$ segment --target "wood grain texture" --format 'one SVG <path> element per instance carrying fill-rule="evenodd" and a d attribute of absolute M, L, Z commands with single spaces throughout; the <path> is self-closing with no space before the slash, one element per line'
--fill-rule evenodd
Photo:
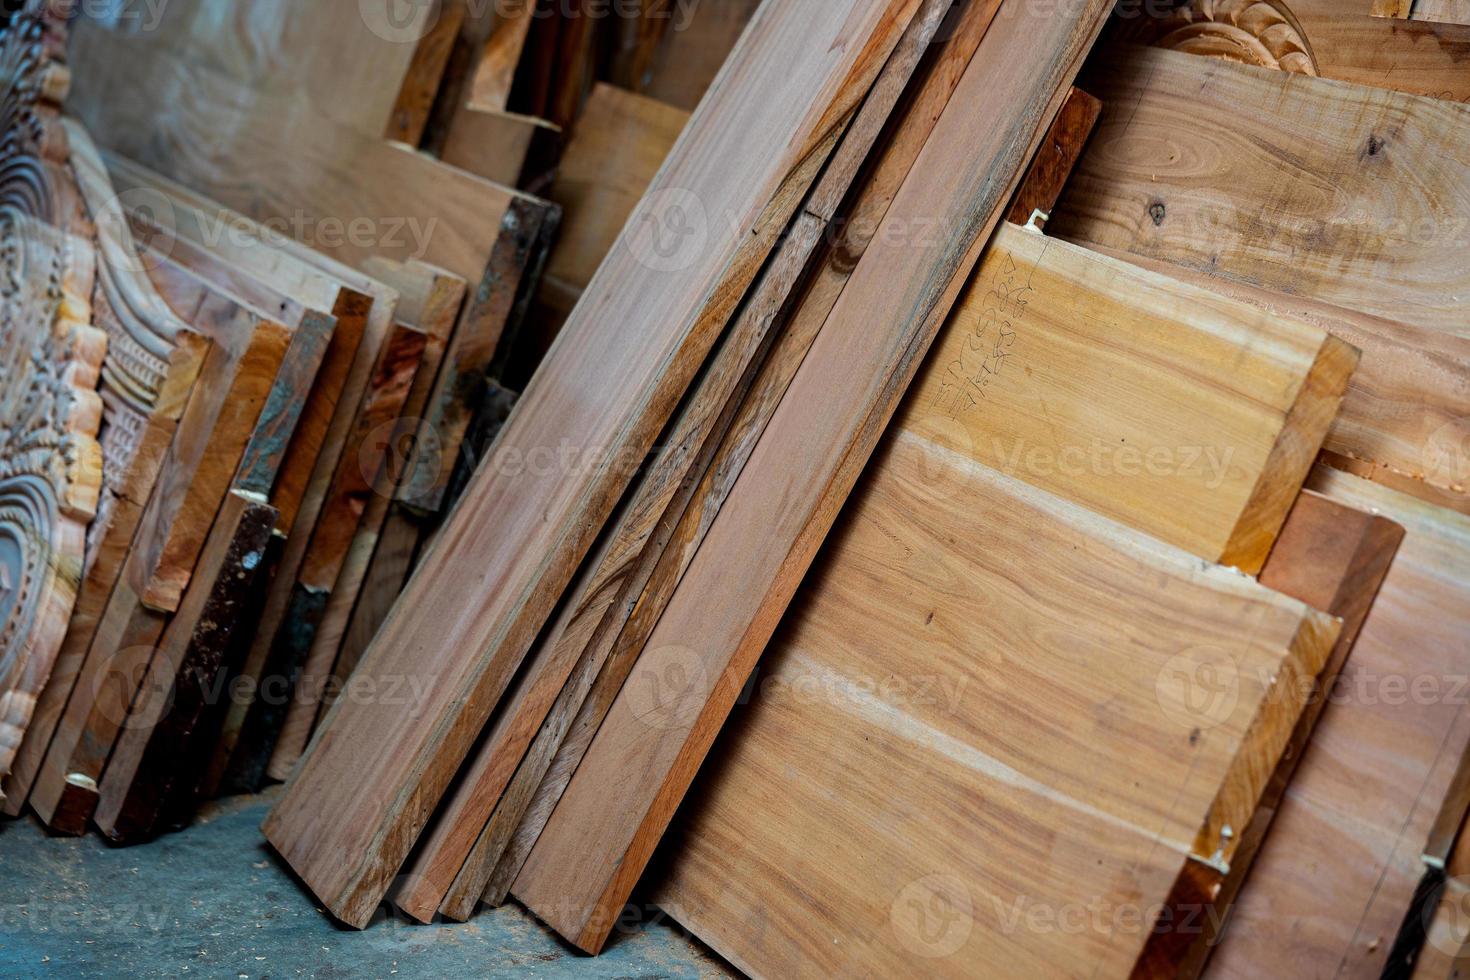
<path fill-rule="evenodd" d="M 29 798 L 32 807 L 55 833 L 81 834 L 96 802 L 97 782 L 173 608 L 160 610 L 145 600 L 145 591 L 164 565 L 191 575 L 217 513 L 222 504 L 290 343 L 292 331 L 244 308 L 157 255 L 148 267 L 160 295 L 178 310 L 189 310 L 188 321 L 214 343 L 167 456 L 127 561 L 105 609 Z"/>
<path fill-rule="evenodd" d="M 759 8 L 761 0 L 725 0 L 721 2 L 686 8 L 665 33 L 641 88 L 642 94 L 688 112 L 694 111 L 710 88 L 720 70 Z"/>
<path fill-rule="evenodd" d="M 1240 832 L 1240 842 L 1226 872 L 1201 866 L 1195 880 L 1203 883 L 1216 914 L 1194 915 L 1198 928 L 1154 932 L 1133 971 L 1133 977 L 1199 977 L 1240 892 L 1247 883 L 1252 863 L 1269 831 L 1275 813 L 1307 748 L 1316 725 L 1404 537 L 1404 528 L 1385 518 L 1346 506 L 1305 490 L 1294 506 L 1260 578 L 1262 585 L 1343 620 L 1342 630 L 1324 667 L 1313 681 L 1309 697 L 1251 820 Z M 1168 903 L 1177 922 L 1198 909 L 1199 896 L 1176 887 Z"/>
<path fill-rule="evenodd" d="M 436 19 L 415 45 L 412 60 L 407 68 L 384 133 L 386 139 L 417 147 L 421 144 L 455 44 L 463 27 L 467 12 L 462 3 L 443 3 Z"/>
<path fill-rule="evenodd" d="M 328 716 L 264 829 L 268 838 L 338 918 L 355 925 L 366 923 L 606 517 L 664 423 L 819 170 L 918 5 L 911 1 L 846 0 L 817 8 L 783 0 L 768 7 L 666 164 L 642 212 L 658 228 L 675 203 L 730 218 L 660 259 L 645 221 L 632 220 L 612 260 L 602 266 L 558 344 L 499 437 L 500 451 L 539 452 L 565 443 L 587 463 L 569 480 L 557 466 L 483 467 L 357 671 L 366 678 L 415 672 L 428 680 L 417 719 L 397 709 L 339 703 Z M 373 745 L 393 746 L 364 782 L 345 782 L 349 759 Z M 354 801 L 354 817 L 326 828 L 316 815 L 343 791 Z M 749 98 L 773 63 L 785 66 L 780 100 Z M 580 379 L 613 375 L 624 382 L 605 397 L 584 398 Z M 460 572 L 459 555 L 470 555 L 484 574 L 468 582 Z"/>
<path fill-rule="evenodd" d="M 1129 262 L 1253 305 L 1274 315 L 1304 320 L 1325 329 L 1363 352 L 1324 445 L 1328 450 L 1361 465 L 1362 474 L 1438 503 L 1441 497 L 1459 498 L 1457 503 L 1444 504 L 1470 514 L 1470 459 L 1456 449 L 1470 419 L 1470 340 L 1365 314 L 1312 299 L 1261 288 L 1191 268 L 1122 252 L 1103 250 Z"/>
<path fill-rule="evenodd" d="M 1405 539 L 1317 725 L 1234 908 L 1229 927 L 1205 970 L 1208 977 L 1257 976 L 1285 971 L 1300 976 L 1378 976 L 1421 877 L 1421 854 L 1470 738 L 1470 720 L 1461 707 L 1470 625 L 1462 571 L 1470 541 L 1470 520 L 1344 473 L 1318 468 L 1308 485 L 1338 502 L 1387 517 L 1405 528 Z"/>
<path fill-rule="evenodd" d="M 466 104 L 481 111 L 503 111 L 507 109 L 513 83 L 530 28 L 536 13 L 535 0 L 513 0 L 501 6 L 499 15 L 481 51 L 478 63 L 469 82 Z"/>
<path fill-rule="evenodd" d="M 1465 0 L 1416 0 L 1410 19 L 1416 21 L 1438 24 L 1455 25 L 1461 27 L 1470 27 L 1470 3 Z"/>
<path fill-rule="evenodd" d="M 1470 225 L 1470 162 L 1464 151 L 1470 131 L 1470 107 L 1155 49 L 1124 47 L 1083 82 L 1105 105 L 1102 121 L 1048 228 L 1061 237 L 1173 262 L 1250 284 L 1324 301 L 1417 327 L 1462 337 L 1468 334 L 1460 299 L 1470 278 Z M 1314 120 L 1306 130 L 1290 120 Z"/>
<path fill-rule="evenodd" d="M 347 561 L 364 514 L 377 488 L 391 442 L 381 434 L 397 423 L 422 361 L 428 335 L 417 327 L 399 323 L 386 340 L 300 564 L 287 611 L 271 641 L 271 650 L 260 678 L 261 692 L 247 715 L 225 778 L 227 788 L 254 793 L 262 782 L 290 707 L 299 698 L 298 682 L 312 649 L 334 588 Z M 330 668 L 317 663 L 315 670 L 322 672 Z"/>
<path fill-rule="evenodd" d="M 176 760 L 185 752 L 208 699 L 221 697 L 219 685 L 234 632 L 249 625 L 240 616 L 262 564 L 277 512 L 250 494 L 232 491 L 226 500 L 200 558 L 196 583 L 186 594 L 183 605 L 166 627 L 100 781 L 98 805 L 92 819 L 111 841 L 132 843 L 145 839 L 155 832 L 158 816 L 177 775 Z"/>
<path fill-rule="evenodd" d="M 1044 15 L 1031 8 L 1009 10 L 992 25 L 887 215 L 886 224 L 943 216 L 949 234 L 899 244 L 881 233 L 862 259 L 715 520 L 628 680 L 517 879 L 514 895 L 563 935 L 583 949 L 599 950 L 735 699 L 956 299 L 1105 19 L 1109 5 L 1100 2 Z M 648 739 L 633 692 L 653 680 L 680 677 L 684 687 L 670 693 L 677 708 L 659 739 Z"/>
<path fill-rule="evenodd" d="M 911 431 L 906 414 L 870 469 L 762 665 L 750 702 L 738 711 L 667 843 L 651 898 L 737 966 L 754 976 L 972 975 L 978 963 L 995 976 L 1127 975 L 1156 924 L 1152 916 L 1196 857 L 1219 860 L 1218 806 L 1247 787 L 1258 794 L 1265 779 L 1257 752 L 1268 744 L 1279 754 L 1291 722 L 1262 739 L 1261 723 L 1278 703 L 1302 705 L 1291 675 L 1310 674 L 1329 653 L 1337 625 L 1326 615 L 970 460 Z M 680 709 L 649 689 L 650 727 Z M 1207 852 L 1196 835 L 1215 825 Z"/>
<path fill-rule="evenodd" d="M 407 869 L 407 884 L 397 889 L 393 900 L 410 915 L 427 920 L 441 906 L 520 760 L 584 650 L 611 609 L 635 602 L 643 580 L 661 556 L 656 534 L 681 512 L 755 377 L 763 353 L 768 349 L 772 330 L 817 249 L 833 208 L 847 193 L 950 7 L 948 0 L 924 0 L 879 76 L 861 111 L 848 128 L 799 213 L 673 419 L 652 462 L 647 467 L 620 520 L 610 524 L 610 539 L 586 586 L 565 614 L 569 621 L 560 640 L 538 651 L 498 710 L 496 722 L 475 751 L 459 784 Z"/>
<path fill-rule="evenodd" d="M 1357 353 L 1317 326 L 1278 317 L 1160 276 L 1143 274 L 1122 263 L 1008 224 L 1000 229 L 956 308 L 956 323 L 941 348 L 942 367 L 925 373 L 918 388 L 932 412 L 919 429 L 931 439 L 957 443 L 965 454 L 1205 558 L 1255 574 L 1260 570 L 1322 443 L 1357 361 Z"/>
<path fill-rule="evenodd" d="M 965 5 L 924 66 L 922 85 L 902 102 L 900 120 L 846 212 L 844 224 L 824 255 L 765 361 L 685 508 L 671 508 L 655 534 L 656 547 L 624 585 L 624 602 L 613 602 L 581 657 L 442 907 L 446 915 L 466 918 L 474 908 L 482 880 L 487 903 L 501 905 L 671 597 L 738 476 L 863 255 L 875 239 L 894 200 L 999 9 L 998 2 Z"/>
<path fill-rule="evenodd" d="M 1101 102 L 1074 86 L 1059 111 L 1041 145 L 1026 177 L 1012 202 L 1007 221 L 1025 226 L 1037 211 L 1047 216 L 1051 213 L 1082 153 L 1102 110 Z"/>

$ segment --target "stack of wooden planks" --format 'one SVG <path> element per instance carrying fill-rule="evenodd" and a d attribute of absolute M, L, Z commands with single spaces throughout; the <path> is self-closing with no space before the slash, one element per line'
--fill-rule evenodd
<path fill-rule="evenodd" d="M 254 41 L 247 49 L 216 30 L 231 3 L 169 9 L 143 31 L 136 9 L 66 23 L 60 6 L 35 1 L 3 25 L 17 153 L 6 165 L 24 239 L 37 221 L 88 242 L 53 254 L 78 270 L 54 275 L 66 322 L 87 322 L 99 342 L 72 341 L 72 357 L 104 357 L 98 366 L 57 369 L 75 384 L 95 387 L 96 409 L 55 396 L 48 445 L 71 464 L 46 497 L 16 505 L 17 550 L 5 553 L 8 645 L 5 812 L 34 811 L 53 832 L 79 834 L 92 824 L 116 842 L 134 842 L 188 822 L 199 800 L 223 791 L 258 788 L 272 772 L 290 772 L 327 697 L 352 673 L 352 629 L 373 631 L 454 498 L 455 473 L 483 450 L 474 427 L 494 364 L 528 306 L 559 212 L 555 206 L 388 143 L 368 121 L 388 113 L 390 76 L 409 71 L 403 47 L 334 7 L 298 5 L 281 24 L 262 16 L 235 21 Z M 155 131 L 154 109 L 175 107 L 168 145 L 135 138 Z M 313 87 L 313 106 L 281 112 L 299 86 Z M 48 539 L 49 559 L 19 543 Z"/>
<path fill-rule="evenodd" d="M 1470 32 L 1451 3 L 1184 0 L 1155 11 L 1097 0 L 1046 6 L 1014 0 L 732 0 L 695 9 L 653 0 L 601 19 L 585 4 L 440 2 L 383 20 L 371 5 L 198 2 L 143 27 L 123 4 L 66 31 L 50 4 L 34 0 L 1 31 L 19 156 L 0 173 L 8 254 L 62 286 L 5 298 L 5 334 L 56 348 L 50 379 L 6 381 L 3 392 L 68 380 L 44 427 L 72 466 L 21 474 L 61 506 L 6 505 L 0 525 L 51 550 L 1 547 L 6 812 L 30 808 L 54 831 L 136 842 L 185 824 L 201 800 L 285 780 L 262 833 L 332 917 L 361 929 L 388 903 L 415 921 L 461 920 L 512 899 L 587 953 L 656 905 L 748 975 L 1454 976 L 1470 955 L 1462 911 L 1470 874 L 1470 583 L 1470 333 L 1463 318 L 1470 205 Z"/>

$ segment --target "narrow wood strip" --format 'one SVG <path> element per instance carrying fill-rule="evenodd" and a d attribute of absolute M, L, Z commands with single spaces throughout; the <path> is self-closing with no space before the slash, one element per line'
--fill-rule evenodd
<path fill-rule="evenodd" d="M 249 709 L 222 785 L 241 792 L 258 791 L 289 710 L 296 698 L 298 682 L 327 610 L 329 601 L 384 465 L 391 444 L 381 433 L 396 424 L 421 364 L 428 337 L 421 328 L 399 323 L 384 344 L 372 378 L 299 567 L 287 610 L 271 642 L 271 651 L 260 678 L 260 694 Z"/>
<path fill-rule="evenodd" d="M 485 44 L 469 85 L 466 104 L 472 108 L 484 111 L 503 111 L 507 110 L 513 82 L 535 13 L 535 0 L 512 0 L 498 8 L 498 21 Z"/>
<path fill-rule="evenodd" d="M 383 527 L 399 489 L 401 477 L 408 471 L 418 452 L 433 451 L 427 444 L 421 450 L 415 436 L 465 296 L 465 283 L 455 276 L 436 276 L 429 293 L 414 310 L 404 310 L 405 317 L 424 332 L 424 348 L 419 367 L 396 420 L 379 424 L 369 435 L 361 451 L 381 455 L 383 460 L 357 531 L 335 583 L 301 675 L 267 771 L 269 778 L 285 781 L 304 750 L 316 723 L 324 691 L 334 675 L 334 668 L 352 614 L 363 589 Z M 406 452 L 404 440 L 415 439 Z"/>
<path fill-rule="evenodd" d="M 501 451 L 538 454 L 512 474 L 502 466 L 484 466 L 357 671 L 363 677 L 421 675 L 429 680 L 417 718 L 391 707 L 338 702 L 265 825 L 266 835 L 337 918 L 357 926 L 367 922 L 611 510 L 791 217 L 916 10 L 917 0 L 845 0 L 817 5 L 777 0 L 764 10 L 675 150 L 644 206 L 653 223 L 631 222 L 614 260 L 603 265 L 559 342 L 499 438 Z M 649 227 L 695 203 L 712 219 L 706 233 L 675 261 L 650 252 Z M 540 456 L 564 444 L 584 461 L 571 478 Z M 782 99 L 751 99 L 752 88 L 769 82 L 771 64 L 783 65 Z M 584 398 L 584 378 L 622 378 L 606 398 Z M 466 581 L 460 556 L 486 571 Z M 372 753 L 376 763 L 367 771 L 347 758 Z M 326 824 L 319 818 L 323 808 L 352 815 Z"/>
<path fill-rule="evenodd" d="M 416 147 L 420 146 L 453 49 L 466 18 L 466 8 L 460 3 L 443 3 L 433 26 L 418 41 L 391 114 L 387 121 L 384 138 Z"/>
<path fill-rule="evenodd" d="M 714 522 L 628 680 L 517 879 L 515 895 L 571 942 L 590 951 L 600 949 L 729 709 L 944 321 L 1111 8 L 1100 0 L 1063 13 L 1020 9 L 996 19 L 890 210 L 885 225 L 943 216 L 950 234 L 899 246 L 880 235 L 860 263 Z M 677 705 L 660 737 L 651 739 L 636 702 L 641 685 L 678 678 L 679 664 L 695 665 L 666 704 Z M 810 461 L 797 476 L 790 461 Z"/>
<path fill-rule="evenodd" d="M 643 475 L 625 521 L 615 527 L 613 545 L 589 583 L 559 642 L 530 662 L 522 688 L 504 700 L 490 734 L 481 741 L 435 827 L 418 850 L 393 900 L 407 913 L 426 922 L 439 909 L 521 759 L 596 628 L 610 608 L 635 599 L 638 592 L 627 587 L 639 566 L 651 571 L 658 552 L 645 555 L 652 536 L 671 508 L 681 511 L 749 386 L 770 340 L 770 332 L 818 246 L 837 205 L 847 193 L 950 6 L 949 0 L 925 0 L 797 216 L 676 416 L 656 458 Z"/>
<path fill-rule="evenodd" d="M 94 821 L 106 836 L 116 842 L 135 842 L 153 835 L 161 805 L 172 785 L 179 755 L 185 750 L 208 697 L 219 697 L 218 684 L 234 631 L 246 625 L 239 616 L 255 581 L 276 519 L 275 509 L 235 490 L 227 497 L 199 562 L 196 584 L 189 590 L 180 609 L 165 631 L 101 780 Z"/>
<path fill-rule="evenodd" d="M 1066 184 L 1090 137 L 1102 110 L 1101 101 L 1073 86 L 1031 165 L 1031 169 L 1014 199 L 1007 220 L 1025 226 L 1037 212 L 1048 217 L 1061 196 Z"/>
<path fill-rule="evenodd" d="M 441 909 L 452 918 L 468 918 L 482 889 L 486 902 L 499 906 L 505 897 L 660 615 L 759 437 L 854 270 L 881 227 L 893 201 L 1001 5 L 997 1 L 967 4 L 922 71 L 923 83 L 897 110 L 898 124 L 850 207 L 839 235 L 831 244 L 773 347 L 686 507 L 671 509 L 656 532 L 649 562 L 628 579 L 624 601 L 613 603 L 578 662 Z"/>

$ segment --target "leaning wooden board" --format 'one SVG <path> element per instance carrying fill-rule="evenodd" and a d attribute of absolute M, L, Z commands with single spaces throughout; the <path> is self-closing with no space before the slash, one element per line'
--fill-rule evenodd
<path fill-rule="evenodd" d="M 1470 488 L 1470 460 L 1456 448 L 1468 429 L 1462 413 L 1433 418 L 1447 401 L 1465 400 L 1463 348 L 1470 333 L 1463 302 L 1470 276 L 1470 106 L 1253 68 L 1169 51 L 1125 48 L 1095 77 L 1107 109 L 1097 132 L 1048 229 L 1059 236 L 1234 282 L 1342 307 L 1406 327 L 1378 331 L 1390 357 L 1368 358 L 1363 397 L 1350 399 L 1351 422 L 1361 437 L 1338 449 L 1445 488 Z M 1304 117 L 1316 120 L 1306 132 L 1291 122 Z M 1404 361 L 1417 347 L 1416 367 Z"/>
<path fill-rule="evenodd" d="M 658 531 L 685 503 L 755 377 L 781 313 L 817 251 L 825 229 L 832 227 L 837 209 L 865 164 L 951 6 L 947 0 L 924 0 L 844 135 L 778 248 L 774 252 L 668 426 L 660 445 L 621 507 L 622 516 L 610 522 L 596 561 L 586 567 L 585 589 L 564 601 L 565 631 L 548 630 L 546 643 L 533 648 L 532 661 L 517 677 L 491 725 L 405 873 L 406 883 L 392 894 L 394 902 L 410 915 L 428 921 L 442 904 L 525 751 L 573 669 L 591 631 L 600 625 L 610 607 L 632 602 L 632 595 L 618 598 L 658 556 Z"/>
<path fill-rule="evenodd" d="M 337 703 L 265 826 L 267 836 L 336 916 L 353 925 L 366 923 L 611 508 L 669 415 L 914 12 L 917 0 L 850 0 L 817 6 L 780 0 L 767 5 L 672 155 L 644 208 L 655 223 L 697 201 L 711 222 L 676 254 L 659 256 L 644 223 L 635 221 L 585 293 L 584 301 L 498 440 L 501 452 L 565 445 L 592 455 L 570 480 L 555 466 L 483 467 L 358 669 L 359 677 L 403 676 L 406 667 L 430 679 L 417 718 L 388 706 Z M 750 98 L 768 79 L 771 64 L 783 65 L 781 99 Z M 592 378 L 621 378 L 603 397 L 584 397 Z M 460 555 L 469 555 L 484 575 L 465 580 Z M 322 823 L 323 810 L 343 813 L 350 802 L 352 817 Z M 359 753 L 371 753 L 375 765 L 364 774 Z"/>
<path fill-rule="evenodd" d="M 964 457 L 911 431 L 905 421 L 880 452 L 762 666 L 751 703 L 737 715 L 665 848 L 667 872 L 653 879 L 652 899 L 733 963 L 754 976 L 907 975 L 1128 976 L 1152 929 L 1151 916 L 1190 860 L 1216 856 L 1221 800 L 1235 799 L 1234 818 L 1247 817 L 1265 777 L 1258 750 L 1281 752 L 1293 717 L 1273 716 L 1277 702 L 1301 707 L 1299 680 L 1320 666 L 1336 635 L 1332 618 Z M 651 735 L 678 709 L 645 693 Z"/>
<path fill-rule="evenodd" d="M 862 259 L 725 502 L 634 669 L 516 882 L 515 895 L 564 936 L 588 951 L 600 949 L 703 757 L 960 292 L 1104 22 L 1109 5 L 1099 2 L 1060 13 L 1004 4 L 888 213 L 884 225 L 912 230 L 925 219 L 946 222 L 945 235 L 877 237 Z M 691 662 L 672 698 L 682 706 L 661 738 L 648 740 L 633 691 Z"/>
<path fill-rule="evenodd" d="M 1421 876 L 1421 854 L 1470 739 L 1470 716 L 1463 709 L 1465 678 L 1470 675 L 1470 592 L 1464 573 L 1470 558 L 1470 519 L 1347 474 L 1319 468 L 1308 485 L 1336 501 L 1386 516 L 1405 527 L 1406 537 L 1293 779 L 1204 975 L 1214 978 L 1265 976 L 1379 976 Z"/>

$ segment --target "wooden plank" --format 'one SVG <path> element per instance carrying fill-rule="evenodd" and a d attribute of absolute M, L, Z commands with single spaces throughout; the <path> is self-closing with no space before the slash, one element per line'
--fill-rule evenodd
<path fill-rule="evenodd" d="M 860 114 L 849 128 L 794 224 L 752 289 L 734 323 L 713 352 L 700 379 L 694 384 L 620 521 L 614 524 L 605 553 L 590 574 L 585 593 L 572 601 L 565 634 L 537 654 L 499 710 L 497 720 L 474 754 L 457 788 L 416 855 L 393 899 L 405 912 L 427 922 L 441 906 L 521 758 L 573 668 L 591 630 L 599 624 L 638 564 L 650 567 L 657 556 L 643 554 L 671 506 L 681 509 L 697 482 L 697 476 L 753 379 L 762 351 L 769 347 L 770 331 L 815 252 L 835 206 L 846 195 L 950 6 L 945 0 L 925 0 L 880 75 Z"/>
<path fill-rule="evenodd" d="M 1407 19 L 1411 16 L 1416 0 L 1372 0 L 1371 17 Z"/>
<path fill-rule="evenodd" d="M 566 149 L 550 199 L 563 207 L 562 232 L 548 262 L 547 277 L 581 291 L 588 285 L 689 120 L 689 113 L 601 82 L 593 87 L 584 115 Z"/>
<path fill-rule="evenodd" d="M 250 706 L 222 784 L 228 790 L 255 792 L 260 787 L 317 633 L 384 464 L 389 442 L 379 434 L 399 421 L 402 408 L 421 365 L 428 335 L 418 328 L 399 323 L 384 344 L 370 384 L 297 571 L 286 612 L 273 636 L 269 636 L 270 652 L 260 676 L 261 693 Z M 268 640 L 257 636 L 257 645 Z"/>
<path fill-rule="evenodd" d="M 1342 631 L 1313 688 L 1250 823 L 1240 831 L 1240 843 L 1226 873 L 1202 865 L 1186 890 L 1177 888 L 1170 898 L 1171 921 L 1182 922 L 1191 915 L 1197 928 L 1154 931 L 1132 974 L 1136 977 L 1196 977 L 1201 974 L 1241 888 L 1247 884 L 1251 866 L 1268 832 L 1276 811 L 1307 748 L 1314 729 L 1404 537 L 1404 529 L 1386 518 L 1348 507 L 1306 490 L 1296 503 L 1260 577 L 1261 584 L 1342 620 Z M 1198 892 L 1201 881 L 1210 902 L 1224 914 L 1198 915 Z"/>
<path fill-rule="evenodd" d="M 172 609 L 157 609 L 145 600 L 145 591 L 163 559 L 191 573 L 232 480 L 290 343 L 291 331 L 246 309 L 160 257 L 150 264 L 150 273 L 162 297 L 177 309 L 194 308 L 190 323 L 215 342 L 173 442 L 124 569 L 110 597 L 32 791 L 30 805 L 56 833 L 81 834 L 96 802 L 97 782 Z"/>
<path fill-rule="evenodd" d="M 854 271 L 880 229 L 892 203 L 998 11 L 999 3 L 967 5 L 926 67 L 923 84 L 901 107 L 901 120 L 844 217 L 844 222 L 777 339 L 722 440 L 716 439 L 713 459 L 687 501 L 674 500 L 653 535 L 652 545 L 629 574 L 580 654 L 578 661 L 441 909 L 451 917 L 468 918 L 483 888 L 486 901 L 498 906 L 503 900 L 669 600 L 726 496 Z"/>
<path fill-rule="evenodd" d="M 1411 17 L 1412 20 L 1437 24 L 1456 25 L 1462 27 L 1470 27 L 1470 0 L 1416 0 Z"/>
<path fill-rule="evenodd" d="M 232 490 L 225 502 L 201 556 L 196 584 L 190 588 L 179 611 L 166 628 L 102 777 L 94 820 L 105 835 L 115 842 L 137 842 L 155 833 L 160 809 L 178 774 L 177 761 L 188 745 L 208 699 L 218 695 L 225 657 L 235 631 L 247 625 L 240 616 L 260 568 L 276 519 L 276 511 L 251 495 Z"/>
<path fill-rule="evenodd" d="M 499 8 L 496 22 L 480 54 L 479 60 L 469 84 L 466 105 L 481 111 L 507 111 L 515 75 L 536 11 L 535 0 L 511 0 Z"/>
<path fill-rule="evenodd" d="M 1034 214 L 1050 215 L 1077 163 L 1101 113 L 1102 105 L 1097 99 L 1074 87 L 1059 111 L 1039 149 L 1025 180 L 1013 200 L 1007 220 L 1024 226 L 1030 222 Z"/>
<path fill-rule="evenodd" d="M 512 187 L 537 187 L 544 173 L 549 172 L 561 140 L 561 128 L 552 123 L 531 116 L 502 112 L 492 112 L 465 106 L 454 116 L 440 155 L 442 161 L 489 180 Z"/>
<path fill-rule="evenodd" d="M 694 111 L 716 79 L 718 73 L 760 7 L 760 0 L 724 0 L 724 2 L 685 7 L 676 13 L 676 18 L 664 35 L 664 42 L 654 57 L 642 94 L 688 112 Z"/>
<path fill-rule="evenodd" d="M 1010 11 L 993 24 L 884 220 L 888 228 L 939 215 L 953 226 L 948 234 L 899 243 L 879 235 L 857 268 L 724 504 L 636 665 L 517 879 L 514 895 L 562 935 L 585 950 L 600 948 L 764 646 L 951 308 L 1111 8 L 1101 1 L 1064 12 Z M 672 695 L 682 706 L 660 738 L 649 740 L 632 692 L 677 670 L 681 659 L 700 668 L 684 671 L 685 689 Z M 797 476 L 791 460 L 811 461 Z"/>
<path fill-rule="evenodd" d="M 751 976 L 969 976 L 980 963 L 994 976 L 1127 976 L 1153 930 L 1158 907 L 1195 857 L 1231 860 L 1219 817 L 1246 817 L 1290 731 L 1305 691 L 1294 685 L 1322 664 L 1337 633 L 1332 617 L 977 463 L 909 427 L 926 405 L 916 398 L 869 471 L 768 654 L 749 704 L 739 710 L 667 843 L 650 897 L 722 955 Z M 680 707 L 668 698 L 676 686 L 644 693 L 650 739 Z"/>
<path fill-rule="evenodd" d="M 1350 475 L 1318 468 L 1309 485 L 1338 502 L 1387 517 L 1405 527 L 1406 536 L 1287 791 L 1205 975 L 1212 977 L 1239 977 L 1288 972 L 1314 976 L 1325 970 L 1353 976 L 1380 974 L 1422 874 L 1421 853 L 1470 740 L 1470 720 L 1459 703 L 1465 675 L 1470 614 L 1462 571 L 1470 541 L 1470 520 Z"/>
<path fill-rule="evenodd" d="M 1124 47 L 1083 82 L 1106 106 L 1097 132 L 1048 227 L 1057 236 L 1175 263 L 1288 294 L 1305 296 L 1428 330 L 1466 337 L 1463 300 L 1470 272 L 1470 163 L 1463 152 L 1470 129 L 1470 106 L 1277 72 L 1165 50 Z M 1305 131 L 1293 121 L 1305 118 L 1317 121 Z"/>
<path fill-rule="evenodd" d="M 267 822 L 266 835 L 338 919 L 361 926 L 372 913 L 612 507 L 670 414 L 912 16 L 915 1 L 843 0 L 820 8 L 782 0 L 765 7 L 747 42 L 680 142 L 643 207 L 654 223 L 697 200 L 706 215 L 730 218 L 677 253 L 658 257 L 644 222 L 632 221 L 615 257 L 601 268 L 556 350 L 543 366 L 498 440 L 502 454 L 565 444 L 592 454 L 569 480 L 558 466 L 483 467 L 358 670 L 359 676 L 405 675 L 401 664 L 430 679 L 418 721 L 379 706 L 337 703 Z M 344 765 L 359 752 L 375 752 L 368 782 L 350 788 L 355 816 L 326 827 L 316 816 L 347 788 Z M 751 99 L 771 59 L 787 66 L 780 100 Z M 586 372 L 623 379 L 618 389 L 594 400 L 580 397 Z M 458 571 L 460 555 L 471 555 L 486 575 L 467 582 Z"/>
<path fill-rule="evenodd" d="M 412 60 L 407 69 L 396 101 L 387 122 L 384 138 L 417 147 L 421 144 L 441 84 L 456 42 L 464 25 L 467 12 L 462 3 L 443 4 L 436 19 L 415 45 Z"/>
<path fill-rule="evenodd" d="M 1364 352 L 1324 446 L 1329 450 L 1364 465 L 1365 475 L 1414 494 L 1424 494 L 1428 486 L 1445 492 L 1442 496 L 1461 498 L 1456 503 L 1439 503 L 1470 514 L 1470 460 L 1456 450 L 1470 418 L 1470 340 L 1365 314 L 1304 297 L 1264 289 L 1188 267 L 1123 252 L 1105 251 L 1129 262 L 1262 308 L 1269 313 L 1312 322 Z"/>
<path fill-rule="evenodd" d="M 1259 573 L 1320 447 L 1358 359 L 1355 351 L 1320 328 L 1270 315 L 1243 303 L 1221 303 L 1211 294 L 1011 225 L 1000 230 L 956 308 L 957 327 L 942 348 L 943 367 L 924 376 L 919 395 L 935 408 L 920 430 L 981 461 L 1211 561 Z"/>

